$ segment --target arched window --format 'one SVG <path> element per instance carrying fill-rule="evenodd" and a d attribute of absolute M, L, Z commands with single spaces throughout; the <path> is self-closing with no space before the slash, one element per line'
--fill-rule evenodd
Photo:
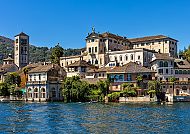
<path fill-rule="evenodd" d="M 36 88 L 35 87 L 34 92 L 38 92 L 38 89 Z"/>
<path fill-rule="evenodd" d="M 159 63 L 159 67 L 163 67 L 163 61 L 160 61 Z"/>
<path fill-rule="evenodd" d="M 28 98 L 32 98 L 32 89 L 30 88 L 28 88 Z"/>
<path fill-rule="evenodd" d="M 115 55 L 115 61 L 117 61 L 117 57 Z"/>
<path fill-rule="evenodd" d="M 45 97 L 46 93 L 45 88 L 41 88 L 41 98 L 47 98 Z"/>
<path fill-rule="evenodd" d="M 133 54 L 131 54 L 131 60 L 133 60 Z"/>
<path fill-rule="evenodd" d="M 122 55 L 120 55 L 120 61 L 122 61 Z"/>
<path fill-rule="evenodd" d="M 38 98 L 38 88 L 35 88 L 34 91 L 34 98 Z"/>
<path fill-rule="evenodd" d="M 98 60 L 96 58 L 95 63 L 96 64 L 98 64 Z"/>
<path fill-rule="evenodd" d="M 168 62 L 166 60 L 164 63 L 164 67 L 168 67 Z"/>
<path fill-rule="evenodd" d="M 41 92 L 45 92 L 45 88 L 43 88 L 42 87 Z"/>
<path fill-rule="evenodd" d="M 128 60 L 128 56 L 126 54 L 125 56 L 125 60 L 127 61 Z"/>
<path fill-rule="evenodd" d="M 28 92 L 32 92 L 32 89 L 30 88 L 28 88 Z"/>

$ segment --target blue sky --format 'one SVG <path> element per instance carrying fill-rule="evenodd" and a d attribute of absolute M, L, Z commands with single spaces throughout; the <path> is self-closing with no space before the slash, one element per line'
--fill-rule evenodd
<path fill-rule="evenodd" d="M 2 35 L 13 39 L 15 35 L 22 31 L 26 32 L 30 37 L 30 43 L 39 46 L 45 46 L 52 47 L 59 42 L 63 48 L 80 48 L 85 46 L 85 38 L 90 31 L 91 33 L 91 27 L 95 26 L 97 32 L 104 32 L 109 31 L 109 32 L 130 38 L 153 35 L 163 34 L 179 40 L 179 48 L 182 49 L 190 43 L 190 0 L 0 0 L 0 11 L 1 15 L 0 24 L 0 35 Z"/>

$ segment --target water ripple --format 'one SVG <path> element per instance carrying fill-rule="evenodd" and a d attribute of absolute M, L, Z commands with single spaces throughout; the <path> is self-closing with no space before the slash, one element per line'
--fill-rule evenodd
<path fill-rule="evenodd" d="M 177 133 L 190 133 L 190 128 L 189 126 L 190 122 L 190 103 L 176 103 L 172 105 L 163 105 L 142 103 L 134 104 L 129 103 L 127 104 L 111 103 L 107 104 L 97 103 L 68 103 L 70 104 L 62 103 L 33 103 L 15 102 L 10 103 L 0 103 L 0 133 L 41 133 L 54 134 L 61 133 L 83 133 L 92 133 L 96 134 L 101 133 L 127 133 L 131 134 L 136 133 L 159 133 L 157 134 L 170 133 L 174 134 Z"/>

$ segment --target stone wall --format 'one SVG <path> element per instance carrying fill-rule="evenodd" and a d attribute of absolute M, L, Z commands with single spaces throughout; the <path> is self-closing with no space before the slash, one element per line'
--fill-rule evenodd
<path fill-rule="evenodd" d="M 150 97 L 149 96 L 145 96 L 143 97 L 121 97 L 119 98 L 119 102 L 150 102 Z"/>

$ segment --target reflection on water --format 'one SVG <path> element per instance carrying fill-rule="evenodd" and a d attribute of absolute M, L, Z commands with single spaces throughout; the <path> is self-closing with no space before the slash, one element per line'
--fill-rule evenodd
<path fill-rule="evenodd" d="M 10 103 L 0 103 L 0 133 L 44 133 L 99 133 L 186 133 L 190 132 L 190 103 L 175 103 L 172 105 L 161 105 L 152 103 L 148 104 L 146 103 L 130 104 L 132 103 L 126 104 L 112 103 L 108 104 L 94 103 L 72 103 L 68 104 L 64 103 L 33 103 L 15 102 Z"/>

